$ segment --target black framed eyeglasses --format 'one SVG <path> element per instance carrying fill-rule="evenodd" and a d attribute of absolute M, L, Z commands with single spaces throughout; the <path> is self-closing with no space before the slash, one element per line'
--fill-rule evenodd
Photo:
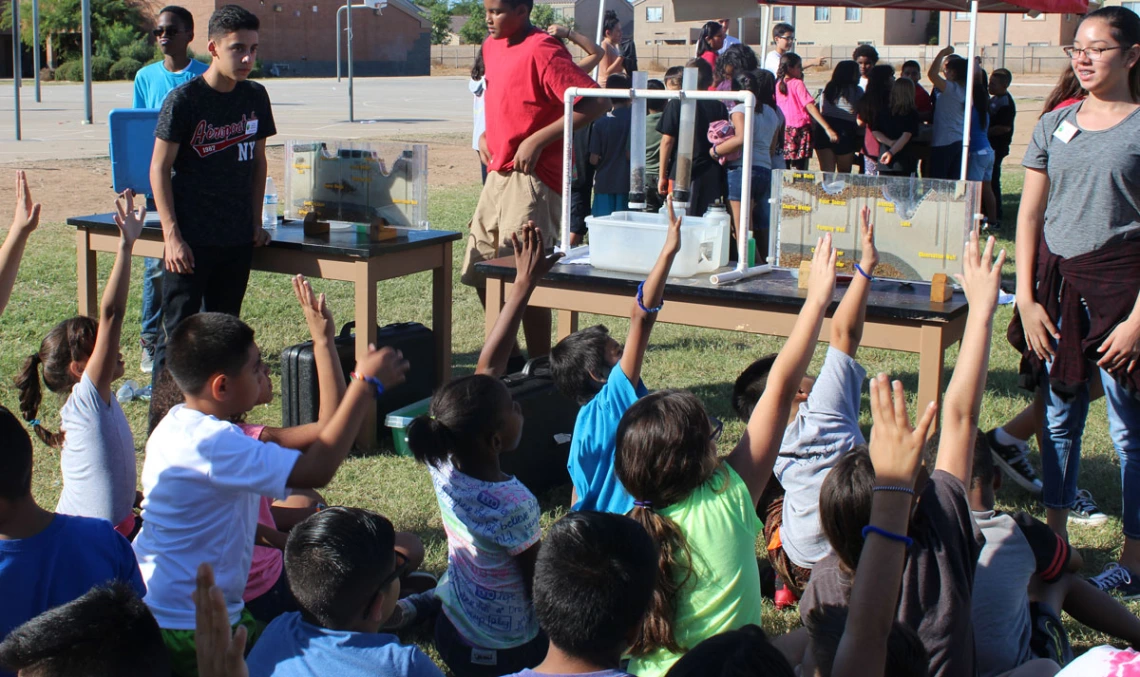
<path fill-rule="evenodd" d="M 1092 61 L 1099 61 L 1105 52 L 1124 48 L 1120 45 L 1112 47 L 1096 47 L 1080 48 L 1069 46 L 1063 48 L 1064 53 L 1072 60 L 1078 59 L 1083 55 L 1087 56 Z"/>
<path fill-rule="evenodd" d="M 151 31 L 155 38 L 161 38 L 164 34 L 169 37 L 174 37 L 182 32 L 177 27 L 169 26 L 158 26 Z"/>
<path fill-rule="evenodd" d="M 395 553 L 396 565 L 392 573 L 385 577 L 379 584 L 375 592 L 369 599 L 362 612 L 364 618 L 367 618 L 370 610 L 381 593 L 390 585 L 392 581 L 401 578 L 408 573 L 409 565 L 409 560 L 404 554 L 397 550 Z"/>

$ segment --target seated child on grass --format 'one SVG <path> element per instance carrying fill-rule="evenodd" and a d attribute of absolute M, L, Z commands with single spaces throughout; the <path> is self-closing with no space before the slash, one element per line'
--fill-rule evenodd
<path fill-rule="evenodd" d="M 973 474 L 968 495 L 973 516 L 986 541 L 980 555 L 974 581 L 972 609 L 979 677 L 996 677 L 1000 675 L 1052 675 L 1074 657 L 1060 615 L 1061 610 L 1092 629 L 1122 639 L 1134 646 L 1140 646 L 1140 620 L 1116 599 L 1078 575 L 1083 563 L 1081 556 L 1043 522 L 1024 512 L 1009 514 L 995 511 L 995 494 L 1003 478 L 995 469 L 992 451 L 984 434 L 978 434 L 974 450 Z"/>
<path fill-rule="evenodd" d="M 117 200 L 115 219 L 121 233 L 116 259 L 103 294 L 98 322 L 82 315 L 58 323 L 43 340 L 38 351 L 27 358 L 16 381 L 23 417 L 46 445 L 59 449 L 63 485 L 56 509 L 58 513 L 106 519 L 124 536 L 131 539 L 137 530 L 135 513 L 137 476 L 134 442 L 130 426 L 112 390 L 112 383 L 125 374 L 119 339 L 127 307 L 133 245 L 141 233 L 145 217 L 145 207 L 135 213 L 133 195 L 129 191 Z M 42 397 L 40 377 L 41 365 L 44 383 L 51 392 L 68 395 L 60 411 L 62 431 L 53 434 L 37 419 Z"/>
<path fill-rule="evenodd" d="M 657 548 L 640 524 L 625 516 L 604 513 L 579 511 L 566 514 L 548 530 L 535 566 L 534 603 L 539 623 L 550 639 L 546 659 L 532 670 L 525 670 L 512 677 L 588 674 L 592 677 L 620 677 L 628 675 L 621 667 L 622 656 L 634 639 L 647 611 L 654 590 L 657 565 Z"/>
<path fill-rule="evenodd" d="M 16 175 L 16 206 L 12 224 L 0 249 L 0 315 L 4 311 L 9 301 L 28 238 L 38 225 L 41 208 L 40 203 L 33 203 L 24 170 L 17 170 Z"/>
<path fill-rule="evenodd" d="M 913 545 L 907 550 L 897 620 L 917 630 L 930 657 L 931 676 L 944 677 L 972 677 L 975 673 L 974 633 L 971 618 L 971 592 L 977 558 L 984 541 L 971 516 L 967 496 L 967 485 L 970 481 L 976 423 L 987 373 L 993 318 L 1005 252 L 993 260 L 993 237 L 989 240 L 979 260 L 978 234 L 973 232 L 964 257 L 964 274 L 960 278 L 970 307 L 959 357 L 945 396 L 937 464 L 929 474 L 921 473 L 913 485 L 890 485 L 877 479 L 870 454 L 864 449 L 853 450 L 842 457 L 824 480 L 819 501 L 820 522 L 835 553 L 817 562 L 800 605 L 800 616 L 806 619 L 815 608 L 825 605 L 846 606 L 864 545 L 864 529 L 869 523 L 874 500 L 881 493 L 920 496 L 910 521 Z M 854 598 L 850 608 L 857 608 Z"/>
<path fill-rule="evenodd" d="M 144 677 L 170 677 L 169 655 L 156 621 L 133 587 L 123 582 L 111 582 L 92 589 L 74 600 L 46 611 L 13 630 L 0 644 L 0 675 L 5 669 L 30 677 L 77 677 L 81 675 L 94 675 Z"/>
<path fill-rule="evenodd" d="M 356 508 L 333 507 L 322 510 L 295 526 L 289 535 L 285 553 L 286 574 L 300 609 L 277 617 L 263 632 L 247 661 L 251 677 L 314 677 L 321 675 L 356 677 L 381 674 L 391 677 L 443 677 L 438 668 L 418 647 L 402 645 L 395 635 L 380 632 L 395 611 L 400 591 L 400 579 L 411 565 L 396 548 L 396 534 L 390 522 L 382 515 Z"/>
<path fill-rule="evenodd" d="M 852 280 L 831 320 L 830 343 L 818 378 L 804 377 L 795 398 L 796 408 L 784 431 L 774 469 L 774 477 L 784 488 L 783 496 L 777 491 L 766 491 L 767 504 L 759 505 L 764 515 L 764 534 L 769 560 L 786 588 L 798 599 L 806 586 L 813 566 L 829 552 L 830 547 L 820 525 L 818 504 L 820 489 L 829 472 L 843 455 L 866 442 L 858 425 L 865 369 L 854 359 L 862 337 L 872 274 L 878 261 L 873 224 L 869 224 L 869 210 L 865 207 L 861 215 L 861 269 L 865 275 L 853 270 Z M 739 416 L 746 421 L 764 392 L 769 372 L 777 356 L 769 355 L 757 360 L 738 377 L 734 386 L 733 403 Z"/>
<path fill-rule="evenodd" d="M 633 500 L 614 472 L 615 436 L 619 421 L 629 407 L 648 392 L 640 378 L 642 366 L 650 335 L 662 303 L 667 276 L 680 246 L 680 218 L 675 216 L 670 198 L 667 202 L 670 227 L 665 244 L 653 268 L 638 290 L 631 309 L 630 329 L 625 349 L 610 336 L 606 327 L 599 325 L 573 333 L 555 345 L 551 353 L 552 377 L 561 392 L 581 405 L 574 427 L 568 466 L 573 486 L 572 509 L 627 514 L 633 507 Z"/>
<path fill-rule="evenodd" d="M 156 617 L 172 654 L 173 671 L 178 675 L 197 675 L 193 642 L 194 610 L 191 600 L 199 563 L 215 563 L 220 588 L 224 593 L 230 623 L 254 627 L 254 620 L 242 601 L 249 575 L 261 496 L 283 497 L 288 489 L 312 489 L 329 483 L 349 451 L 360 423 L 380 386 L 388 390 L 403 382 L 409 364 L 390 347 L 359 357 L 353 381 L 334 416 L 305 450 L 294 450 L 247 436 L 232 420 L 251 410 L 261 396 L 264 369 L 252 329 L 234 316 L 218 313 L 200 313 L 184 319 L 169 339 L 167 366 L 186 401 L 172 408 L 156 427 L 149 440 L 142 476 L 144 489 L 143 526 L 133 546 L 149 592 L 144 599 Z"/>
<path fill-rule="evenodd" d="M 795 677 L 796 673 L 785 656 L 769 639 L 761 627 L 752 624 L 708 638 L 694 647 L 677 660 L 668 672 L 666 677 L 733 677 L 737 675 L 752 675 L 760 677 Z"/>
<path fill-rule="evenodd" d="M 0 555 L 0 588 L 3 592 L 3 601 L 0 605 L 0 641 L 14 629 L 47 610 L 80 598 L 93 587 L 117 581 L 129 585 L 140 597 L 146 590 L 129 543 L 103 519 L 55 514 L 39 507 L 32 495 L 33 452 L 31 439 L 21 422 L 7 409 L 0 407 Z M 0 666 L 0 677 L 12 677 L 10 673 Z M 20 669 L 17 664 L 7 669 Z"/>
<path fill-rule="evenodd" d="M 254 550 L 243 600 L 255 619 L 265 625 L 284 612 L 299 610 L 284 573 L 283 554 L 289 530 L 324 505 L 324 498 L 314 490 L 294 490 L 287 499 L 275 501 L 265 495 L 260 498 Z M 263 442 L 272 442 L 287 448 L 306 448 L 315 441 L 334 414 L 346 390 L 344 376 L 335 346 L 335 322 L 323 293 L 318 297 L 302 274 L 293 277 L 293 288 L 307 321 L 312 339 L 320 401 L 317 422 L 286 428 L 278 428 L 244 423 L 244 414 L 233 421 L 246 435 Z M 184 397 L 168 370 L 162 370 L 156 380 L 150 411 L 156 425 L 176 405 L 184 402 Z M 397 548 L 410 563 L 405 572 L 409 577 L 434 580 L 433 576 L 415 570 L 423 561 L 423 545 L 413 533 L 398 532 Z M 272 383 L 264 364 L 259 379 L 260 394 L 257 405 L 269 404 L 273 397 Z"/>
<path fill-rule="evenodd" d="M 660 547 L 657 587 L 650 610 L 631 649 L 630 672 L 641 677 L 663 676 L 684 652 L 716 634 L 761 622 L 761 592 L 755 545 L 761 527 L 756 510 L 777 455 L 782 429 L 811 357 L 824 314 L 830 304 L 835 282 L 835 258 L 829 235 L 817 243 L 808 293 L 787 343 L 773 364 L 766 390 L 752 414 L 744 436 L 725 459 L 718 458 L 715 432 L 707 412 L 697 397 L 686 391 L 665 390 L 646 395 L 631 406 L 622 418 L 617 431 L 616 475 L 635 500 L 631 516 L 643 525 Z"/>
<path fill-rule="evenodd" d="M 434 628 L 435 645 L 443 661 L 456 677 L 498 677 L 537 665 L 547 652 L 547 639 L 540 634 L 530 595 L 540 536 L 538 499 L 516 478 L 502 472 L 499 455 L 516 451 L 521 438 L 523 418 L 506 385 L 499 378 L 505 367 L 529 297 L 537 283 L 558 257 L 545 257 L 539 232 L 530 222 L 510 239 L 515 255 L 517 273 L 512 290 L 480 356 L 476 374 L 454 380 L 435 392 L 427 414 L 415 418 L 407 428 L 408 444 L 416 459 L 427 466 L 439 505 L 448 542 L 448 568 L 434 593 L 424 593 L 443 607 Z M 413 604 L 416 622 L 435 610 L 426 602 Z"/>

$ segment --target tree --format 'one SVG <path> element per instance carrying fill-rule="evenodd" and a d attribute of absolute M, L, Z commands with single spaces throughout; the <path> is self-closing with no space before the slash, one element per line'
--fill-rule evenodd
<path fill-rule="evenodd" d="M 470 16 L 460 30 L 460 36 L 462 44 L 480 44 L 485 40 L 489 33 L 486 23 L 485 16 L 481 11 Z"/>
<path fill-rule="evenodd" d="M 96 53 L 117 59 L 119 51 L 124 47 L 141 39 L 146 39 L 141 12 L 133 0 L 100 0 L 91 3 L 92 40 Z M 40 0 L 40 38 L 45 47 L 52 63 L 82 58 L 81 41 L 82 23 L 81 0 Z M 23 0 L 21 4 L 21 32 L 23 42 L 30 47 L 34 44 L 31 26 L 31 2 Z M 0 19 L 0 28 L 11 29 L 11 3 L 6 3 Z"/>
<path fill-rule="evenodd" d="M 451 14 L 445 3 L 438 3 L 430 8 L 429 17 L 431 25 L 431 43 L 434 45 L 440 45 L 447 44 L 451 38 L 450 28 L 451 20 Z"/>
<path fill-rule="evenodd" d="M 536 3 L 533 7 L 531 12 L 530 19 L 533 25 L 545 31 L 551 24 L 561 23 L 553 8 L 549 5 Z"/>

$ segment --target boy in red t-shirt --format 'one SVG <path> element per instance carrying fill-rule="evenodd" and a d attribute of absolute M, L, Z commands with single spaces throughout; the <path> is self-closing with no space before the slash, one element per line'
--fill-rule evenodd
<path fill-rule="evenodd" d="M 560 228 L 562 175 L 563 94 L 569 87 L 597 87 L 596 83 L 576 65 L 563 43 L 529 23 L 533 0 L 485 0 L 484 4 L 490 36 L 482 45 L 488 88 L 485 97 L 486 130 L 480 141 L 480 152 L 489 172 L 471 223 L 461 278 L 463 283 L 477 288 L 481 301 L 485 301 L 485 278 L 474 270 L 475 263 L 512 254 L 510 236 L 531 221 L 539 228 L 545 242 L 557 242 Z M 550 354 L 551 313 L 548 309 L 528 308 L 522 319 L 530 358 Z M 609 99 L 583 97 L 575 106 L 573 128 L 583 127 L 610 110 Z"/>

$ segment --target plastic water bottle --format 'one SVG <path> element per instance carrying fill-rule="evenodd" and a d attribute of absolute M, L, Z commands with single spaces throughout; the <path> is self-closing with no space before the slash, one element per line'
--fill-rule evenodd
<path fill-rule="evenodd" d="M 262 222 L 263 228 L 268 229 L 275 228 L 277 224 L 278 213 L 277 215 L 278 194 L 272 177 L 267 176 L 266 180 Z"/>
<path fill-rule="evenodd" d="M 151 395 L 151 385 L 141 387 L 139 383 L 133 380 L 128 380 L 120 387 L 116 393 L 116 398 L 121 406 L 135 399 L 149 400 Z"/>

